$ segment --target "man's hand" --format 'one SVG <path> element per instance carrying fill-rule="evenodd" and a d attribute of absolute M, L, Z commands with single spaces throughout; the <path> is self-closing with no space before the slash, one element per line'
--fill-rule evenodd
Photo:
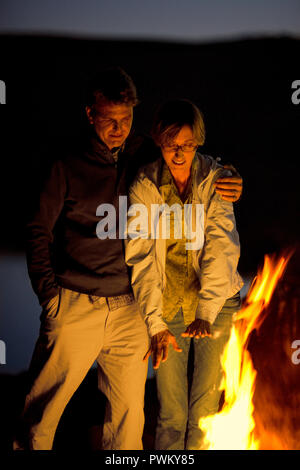
<path fill-rule="evenodd" d="M 220 178 L 214 182 L 215 190 L 222 198 L 224 200 L 232 202 L 235 202 L 239 200 L 241 196 L 243 187 L 243 180 L 235 168 L 230 164 L 224 166 L 224 168 L 228 169 L 232 172 L 232 176 Z"/>
<path fill-rule="evenodd" d="M 188 326 L 185 332 L 180 335 L 183 337 L 193 337 L 198 338 L 207 336 L 211 337 L 210 324 L 208 321 L 200 319 L 196 319 Z"/>
<path fill-rule="evenodd" d="M 168 330 L 164 330 L 154 335 L 151 339 L 151 345 L 143 360 L 146 361 L 151 354 L 152 354 L 153 369 L 159 369 L 160 362 L 164 362 L 167 360 L 169 343 L 173 344 L 172 345 L 174 350 L 179 352 L 183 351 L 179 347 L 173 334 Z"/>

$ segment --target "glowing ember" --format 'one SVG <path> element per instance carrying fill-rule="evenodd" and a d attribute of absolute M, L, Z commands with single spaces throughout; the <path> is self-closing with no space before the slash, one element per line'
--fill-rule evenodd
<path fill-rule="evenodd" d="M 250 450 L 259 449 L 259 441 L 254 435 L 255 422 L 253 418 L 253 405 L 252 400 L 254 391 L 256 374 L 251 357 L 247 349 L 250 334 L 254 329 L 258 330 L 264 319 L 265 307 L 269 304 L 274 290 L 278 281 L 283 274 L 290 256 L 282 257 L 278 261 L 266 256 L 263 268 L 254 281 L 246 298 L 245 305 L 236 316 L 229 340 L 225 348 L 221 361 L 224 375 L 221 387 L 225 394 L 225 401 L 222 410 L 217 414 L 200 419 L 199 426 L 205 433 L 205 440 L 202 448 L 214 450 Z"/>

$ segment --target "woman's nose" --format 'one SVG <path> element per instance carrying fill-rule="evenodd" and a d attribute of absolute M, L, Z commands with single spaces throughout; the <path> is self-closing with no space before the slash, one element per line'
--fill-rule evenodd
<path fill-rule="evenodd" d="M 177 147 L 175 153 L 176 156 L 182 156 L 183 154 L 182 148 L 181 147 Z"/>

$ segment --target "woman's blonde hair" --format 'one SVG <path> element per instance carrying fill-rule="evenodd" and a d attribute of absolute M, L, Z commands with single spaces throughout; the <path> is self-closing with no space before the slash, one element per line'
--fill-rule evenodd
<path fill-rule="evenodd" d="M 162 146 L 170 144 L 172 141 L 180 131 L 183 126 L 189 126 L 193 133 L 195 139 L 198 145 L 203 145 L 205 141 L 205 127 L 202 114 L 196 105 L 191 102 L 192 101 L 181 99 L 169 101 L 160 106 L 160 107 L 156 113 L 152 127 L 151 135 L 158 146 Z"/>

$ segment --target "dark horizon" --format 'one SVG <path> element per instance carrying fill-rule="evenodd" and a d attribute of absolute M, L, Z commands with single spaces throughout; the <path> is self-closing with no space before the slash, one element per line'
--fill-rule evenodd
<path fill-rule="evenodd" d="M 1 231 L 0 247 L 3 251 L 24 249 L 22 231 L 25 221 L 25 209 L 14 215 L 18 204 L 31 194 L 34 186 L 42 176 L 45 167 L 57 154 L 63 143 L 74 140 L 85 129 L 84 102 L 84 82 L 106 65 L 120 65 L 132 76 L 136 84 L 141 102 L 135 111 L 134 126 L 138 132 L 148 133 L 156 106 L 166 99 L 178 97 L 188 98 L 195 102 L 203 112 L 207 131 L 207 139 L 202 151 L 216 157 L 221 157 L 223 163 L 231 161 L 244 178 L 244 191 L 241 201 L 235 206 L 242 246 L 246 243 L 248 249 L 242 253 L 241 266 L 244 272 L 254 272 L 266 252 L 274 252 L 293 244 L 299 239 L 299 219 L 297 215 L 297 181 L 299 145 L 298 134 L 300 107 L 292 104 L 292 82 L 297 78 L 294 58 L 300 56 L 300 41 L 291 38 L 242 40 L 223 43 L 193 44 L 146 41 L 95 40 L 29 36 L 4 36 L 0 34 L 3 53 L 2 64 L 4 73 L 0 78 L 6 82 L 6 106 L 0 108 L 0 120 L 2 132 L 2 155 L 8 156 L 2 163 L 1 191 L 6 203 L 3 216 L 6 221 Z M 22 152 L 15 152 L 15 142 L 22 143 Z M 14 187 L 7 183 L 13 174 Z M 253 214 L 251 224 L 247 214 Z M 282 172 L 289 177 L 282 179 Z"/>

